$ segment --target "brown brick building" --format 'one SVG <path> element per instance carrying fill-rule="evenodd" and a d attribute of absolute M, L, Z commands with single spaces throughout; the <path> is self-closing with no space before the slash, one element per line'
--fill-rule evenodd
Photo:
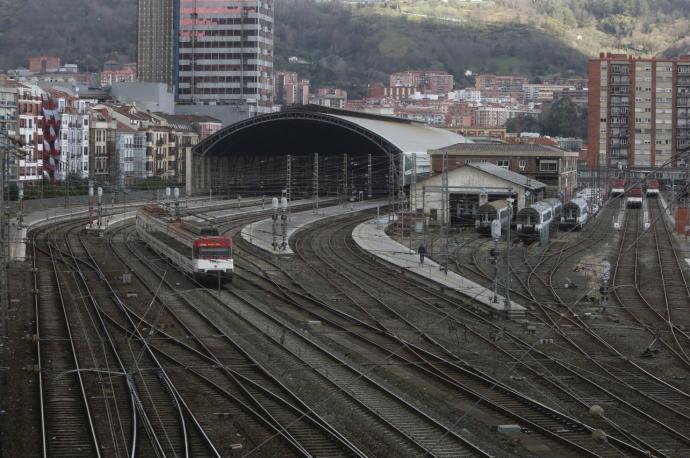
<path fill-rule="evenodd" d="M 677 158 L 677 153 L 690 145 L 690 56 L 681 56 L 677 58 L 642 58 L 620 54 L 602 53 L 599 58 L 589 60 L 588 162 L 590 166 L 607 165 L 618 169 L 656 167 L 664 165 L 683 166 L 687 160 L 683 157 Z"/>
<path fill-rule="evenodd" d="M 579 152 L 567 152 L 558 148 L 549 146 L 528 144 L 464 143 L 460 143 L 452 146 L 430 151 L 432 172 L 438 173 L 442 172 L 443 156 L 444 151 L 448 153 L 448 166 L 450 170 L 465 164 L 476 163 L 490 163 L 546 184 L 547 197 L 556 197 L 562 191 L 564 199 L 570 199 L 577 186 L 577 163 Z"/>

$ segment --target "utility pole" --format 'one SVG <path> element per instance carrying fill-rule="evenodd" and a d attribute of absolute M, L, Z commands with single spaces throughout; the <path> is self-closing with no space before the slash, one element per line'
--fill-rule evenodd
<path fill-rule="evenodd" d="M 343 159 L 343 193 L 346 203 L 348 200 L 348 154 L 344 152 Z"/>
<path fill-rule="evenodd" d="M 281 228 L 282 238 L 281 249 L 285 251 L 288 245 L 287 236 L 288 215 L 289 211 L 289 201 L 285 196 L 281 200 Z"/>
<path fill-rule="evenodd" d="M 416 207 L 417 209 L 416 202 L 417 198 L 416 197 L 416 184 L 417 178 L 416 174 L 417 170 L 416 163 L 416 154 L 414 154 L 412 158 L 412 167 L 410 183 L 410 192 L 409 190 L 410 196 L 409 200 L 410 202 L 410 210 L 416 212 Z"/>
<path fill-rule="evenodd" d="M 600 304 L 602 308 L 602 311 L 606 311 L 608 305 L 609 291 L 609 285 L 611 265 L 607 260 L 602 263 L 602 268 L 600 292 Z"/>
<path fill-rule="evenodd" d="M 448 177 L 448 156 L 447 151 L 444 151 L 443 158 L 441 208 L 440 241 L 441 242 L 440 253 L 440 269 L 447 274 L 448 268 L 448 245 L 449 223 L 448 212 L 449 200 Z"/>
<path fill-rule="evenodd" d="M 273 209 L 272 218 L 272 246 L 274 251 L 278 250 L 277 249 L 277 224 L 279 204 L 279 199 L 275 197 L 272 200 L 272 211 Z"/>
<path fill-rule="evenodd" d="M 372 155 L 370 152 L 368 155 L 368 171 L 367 175 L 368 199 L 372 199 Z"/>
<path fill-rule="evenodd" d="M 505 309 L 507 312 L 511 310 L 512 305 L 510 297 L 511 277 L 511 230 L 513 207 L 512 188 L 509 188 L 509 198 L 505 200 L 508 202 L 509 222 L 507 229 L 507 245 L 506 252 L 507 274 L 505 282 L 506 287 L 505 298 Z"/>
<path fill-rule="evenodd" d="M 9 249 L 9 235 L 5 196 L 5 189 L 7 178 L 7 158 L 9 145 L 9 141 L 3 141 L 4 145 L 0 145 L 2 157 L 0 168 L 0 241 L 1 245 L 0 250 L 0 338 L 8 339 L 7 318 L 9 303 L 8 259 Z"/>
<path fill-rule="evenodd" d="M 314 153 L 314 162 L 313 183 L 314 213 L 318 213 L 319 205 L 319 157 L 318 153 Z"/>
<path fill-rule="evenodd" d="M 285 197 L 288 202 L 290 201 L 291 197 L 292 172 L 292 157 L 291 155 L 287 155 L 287 161 L 286 182 L 287 180 L 286 187 L 286 193 Z"/>

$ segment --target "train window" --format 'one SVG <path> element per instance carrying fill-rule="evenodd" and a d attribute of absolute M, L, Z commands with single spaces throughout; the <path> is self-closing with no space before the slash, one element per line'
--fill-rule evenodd
<path fill-rule="evenodd" d="M 551 219 L 551 212 L 549 209 L 549 211 L 544 213 L 543 216 L 543 221 L 547 221 Z"/>
<path fill-rule="evenodd" d="M 206 247 L 202 246 L 197 248 L 197 257 L 200 259 L 207 259 L 226 258 L 230 257 L 230 247 Z"/>
<path fill-rule="evenodd" d="M 218 236 L 219 234 L 218 230 L 215 228 L 205 227 L 207 228 L 202 228 L 200 231 L 200 235 L 203 236 Z"/>

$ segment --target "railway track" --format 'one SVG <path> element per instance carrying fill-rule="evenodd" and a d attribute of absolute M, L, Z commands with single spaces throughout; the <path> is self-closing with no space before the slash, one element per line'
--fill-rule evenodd
<path fill-rule="evenodd" d="M 482 455 L 482 451 L 455 433 L 450 432 L 433 419 L 375 382 L 368 376 L 300 332 L 289 323 L 276 319 L 266 305 L 247 295 L 237 292 L 233 294 L 224 291 L 221 297 L 225 305 L 218 303 L 218 298 L 210 292 L 199 291 L 205 298 L 205 303 L 216 302 L 215 307 L 226 307 L 231 304 L 231 308 L 241 311 L 242 320 L 268 337 L 292 354 L 302 367 L 312 369 L 317 376 L 316 386 L 327 390 L 319 399 L 327 398 L 331 402 L 337 402 L 359 412 L 361 421 L 368 421 L 378 429 L 381 429 L 380 438 L 390 437 L 405 455 L 413 455 L 421 453 L 429 453 L 433 456 L 451 456 Z M 438 450 L 432 452 L 426 448 L 432 440 L 438 441 Z M 314 410 L 327 408 L 325 405 L 311 406 Z"/>
<path fill-rule="evenodd" d="M 348 319 L 351 320 L 356 317 L 360 326 L 368 326 L 372 329 L 366 330 L 371 332 L 375 331 L 386 332 L 386 323 L 394 323 L 396 319 L 398 323 L 406 321 L 398 317 L 384 316 L 377 319 L 376 317 L 372 316 L 371 298 L 369 298 L 369 302 L 367 302 L 367 312 L 360 310 L 357 312 L 347 309 L 342 311 L 343 314 L 347 313 Z M 327 272 L 327 274 L 330 278 L 334 266 L 331 265 L 313 269 L 313 272 Z M 424 353 L 419 347 L 418 339 L 416 339 L 412 345 L 408 342 L 405 344 L 409 346 L 415 351 L 417 355 Z M 528 408 L 523 405 L 521 406 L 522 410 L 521 411 L 528 417 L 535 414 L 533 411 L 529 411 L 530 407 L 532 409 L 539 408 L 533 404 Z M 293 278 L 289 281 L 284 281 L 284 285 L 291 284 L 304 284 L 304 282 L 297 278 Z M 352 332 L 352 323 L 348 327 L 347 323 L 342 323 L 340 326 L 343 332 Z M 362 302 L 364 299 L 361 292 L 359 296 L 350 298 L 352 303 Z M 383 286 L 383 283 L 387 283 L 382 279 L 382 275 L 380 272 L 375 275 L 376 281 L 380 283 L 379 286 Z M 508 405 L 515 404 L 514 400 L 508 400 L 505 398 L 500 400 L 503 404 Z M 399 324 L 393 332 L 389 330 L 388 334 L 390 335 L 395 333 L 402 334 Z M 482 388 L 478 388 L 475 381 L 475 391 L 480 393 L 486 390 L 486 386 Z M 352 264 L 361 269 L 363 260 L 358 258 L 358 262 Z M 274 272 L 279 266 L 275 265 L 266 268 L 265 270 Z M 452 374 L 458 380 L 465 380 L 467 384 L 467 374 L 464 375 L 464 379 L 456 374 Z M 327 301 L 321 300 L 322 306 L 323 309 L 327 305 L 330 307 L 335 307 L 330 304 L 326 304 Z M 320 315 L 316 312 L 311 312 L 316 317 L 320 317 L 321 319 L 325 319 L 322 312 Z M 339 280 L 336 276 L 332 276 L 332 280 L 341 284 L 345 282 Z M 316 285 L 314 288 L 320 291 L 326 291 L 323 286 Z M 334 252 L 341 256 L 342 256 L 345 251 L 339 249 Z M 342 309 L 344 305 L 342 302 L 337 302 L 337 308 Z M 418 286 L 410 286 L 408 288 L 412 291 L 415 287 L 418 294 L 419 290 Z M 352 279 L 346 278 L 351 274 L 349 273 L 344 277 L 348 280 L 347 283 L 353 283 Z M 363 284 L 366 282 L 360 277 L 356 282 Z M 394 282 L 400 287 L 403 286 L 398 279 Z M 526 424 L 530 422 L 523 417 L 519 417 Z M 509 417 L 515 419 L 516 417 L 514 411 L 511 416 L 509 411 Z M 309 258 L 310 260 L 314 259 L 313 253 L 310 252 Z M 365 270 L 361 275 L 369 275 L 369 271 Z M 300 249 L 300 244 L 298 243 L 295 248 L 299 251 Z M 347 270 L 341 263 L 340 270 Z M 388 347 L 384 347 L 383 349 L 392 347 L 392 343 L 388 343 Z M 534 428 L 539 430 L 539 426 L 537 423 Z M 448 374 L 449 368 L 443 368 Z M 552 424 L 548 427 L 553 428 L 556 426 Z M 407 335 L 414 334 L 414 331 L 410 332 Z M 432 358 L 430 361 L 435 364 L 436 363 Z M 251 264 L 256 265 L 256 260 Z M 396 344 L 400 345 L 399 340 Z M 409 359 L 406 363 L 410 364 Z M 347 228 L 342 230 L 346 232 Z M 337 226 L 342 224 L 336 223 Z M 383 346 L 380 342 L 378 345 Z M 372 340 L 370 336 L 368 340 Z M 395 302 L 395 299 L 390 302 Z M 430 355 L 426 357 L 433 357 Z M 282 287 L 286 290 L 285 286 Z M 422 333 L 418 335 L 424 335 Z"/>
<path fill-rule="evenodd" d="M 615 379 L 610 378 L 592 377 L 592 373 L 588 371 L 588 377 L 586 378 L 573 371 L 574 368 L 570 368 L 569 385 L 572 385 L 572 380 L 581 379 L 588 383 L 588 389 L 582 392 L 580 383 L 575 391 L 579 392 L 580 399 L 602 404 L 606 403 L 617 402 L 631 410 L 634 416 L 644 416 L 644 412 L 626 401 L 630 395 L 627 391 L 632 391 L 637 398 L 643 397 L 642 404 L 651 402 L 650 408 L 657 409 L 657 415 L 661 415 L 657 408 L 662 407 L 666 412 L 671 414 L 669 421 L 676 422 L 676 430 L 652 417 L 651 420 L 655 420 L 663 428 L 665 433 L 671 432 L 677 439 L 681 439 L 680 443 L 671 440 L 664 443 L 661 438 L 663 434 L 658 437 L 648 434 L 656 439 L 662 449 L 675 451 L 687 449 L 687 437 L 683 435 L 683 422 L 687 422 L 687 411 L 682 406 L 683 396 L 679 396 L 676 392 L 654 379 L 650 380 L 646 379 L 641 380 L 637 377 L 632 377 L 633 382 L 631 384 L 631 378 L 629 373 L 611 368 L 607 375 L 613 375 Z M 612 393 L 608 393 L 599 386 L 608 386 L 613 380 L 614 384 L 617 379 L 625 390 L 622 394 L 618 396 Z M 557 260 L 561 256 L 562 250 L 558 250 L 556 255 L 547 256 Z M 646 429 L 645 425 L 637 423 L 634 427 L 641 431 Z M 620 364 L 619 360 L 608 364 L 614 367 Z M 591 391 L 599 392 L 596 396 L 592 396 Z M 674 404 L 674 400 L 682 401 L 679 405 Z M 585 351 L 584 353 L 587 358 L 591 358 Z M 625 422 L 634 426 L 634 422 Z M 543 255 L 540 260 L 548 257 Z M 619 416 L 625 418 L 625 414 Z M 523 297 L 530 299 L 527 295 Z M 648 439 L 644 440 L 649 443 Z M 549 299 L 553 302 L 553 298 Z"/>
<path fill-rule="evenodd" d="M 189 294 L 179 295 L 172 293 L 177 287 L 177 276 L 186 281 L 181 275 L 174 273 L 175 283 L 160 276 L 156 278 L 164 264 L 162 260 L 144 256 L 132 241 L 126 241 L 126 254 L 121 248 L 114 248 L 119 257 L 127 257 L 131 266 L 135 258 L 142 267 L 137 274 L 142 281 L 152 281 L 169 290 L 160 306 L 165 309 L 166 317 L 159 317 L 159 323 L 145 323 L 156 328 L 156 333 L 166 338 L 154 344 L 155 348 L 169 360 L 193 373 L 201 382 L 214 387 L 220 392 L 231 398 L 247 412 L 260 420 L 269 430 L 263 434 L 264 438 L 275 434 L 283 438 L 295 449 L 296 453 L 306 455 L 313 454 L 321 456 L 364 455 L 323 419 L 310 411 L 298 397 L 271 375 L 269 371 L 250 355 L 249 351 L 221 329 L 199 306 Z M 177 338 L 164 329 L 173 324 L 170 328 L 180 330 Z M 256 444 L 264 439 L 258 438 Z M 182 338 L 186 342 L 181 345 Z"/>
<path fill-rule="evenodd" d="M 98 452 L 98 442 L 92 415 L 92 408 L 86 392 L 83 375 L 79 370 L 79 360 L 66 313 L 63 295 L 57 272 L 58 268 L 52 256 L 39 257 L 34 241 L 32 246 L 33 256 L 36 319 L 37 357 L 41 413 L 42 448 L 44 456 L 96 456 Z"/>
<path fill-rule="evenodd" d="M 138 332 L 130 321 L 130 329 L 125 331 L 114 328 L 111 324 L 121 312 L 121 302 L 111 289 L 103 273 L 91 258 L 81 232 L 83 222 L 61 224 L 53 234 L 48 247 L 48 253 L 54 253 L 55 272 L 62 272 L 73 280 L 70 295 L 82 308 L 78 329 L 84 333 L 78 341 L 82 347 L 76 351 L 83 359 L 85 354 L 90 357 L 89 365 L 77 369 L 76 374 L 84 374 L 94 380 L 85 383 L 85 391 L 92 403 L 103 402 L 94 422 L 94 451 L 84 453 L 91 456 L 103 454 L 109 456 L 132 456 L 139 454 L 150 456 L 189 456 L 189 446 L 186 433 L 178 435 L 177 430 L 182 421 L 180 406 L 174 396 L 174 388 L 167 384 L 163 372 L 148 368 L 154 367 L 141 351 L 142 335 L 138 340 L 132 336 Z M 57 411 L 45 416 L 47 423 L 62 419 Z M 147 370 L 141 370 L 139 363 L 146 364 Z M 64 233 L 61 240 L 57 235 L 62 229 Z M 67 324 L 73 321 L 73 317 L 66 319 Z"/>

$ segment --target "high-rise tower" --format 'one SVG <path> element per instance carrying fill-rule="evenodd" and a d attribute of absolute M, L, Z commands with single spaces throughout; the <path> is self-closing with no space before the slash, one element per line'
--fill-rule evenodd
<path fill-rule="evenodd" d="M 138 79 L 143 82 L 154 82 L 165 83 L 172 87 L 175 83 L 174 78 L 175 71 L 174 64 L 174 58 L 176 45 L 175 38 L 177 25 L 176 16 L 178 0 L 138 0 L 137 68 Z"/>
<path fill-rule="evenodd" d="M 272 111 L 273 102 L 273 0 L 177 0 L 179 4 L 176 58 L 172 61 L 176 65 L 177 95 L 178 104 L 216 104 L 249 105 L 252 112 L 259 113 Z"/>

